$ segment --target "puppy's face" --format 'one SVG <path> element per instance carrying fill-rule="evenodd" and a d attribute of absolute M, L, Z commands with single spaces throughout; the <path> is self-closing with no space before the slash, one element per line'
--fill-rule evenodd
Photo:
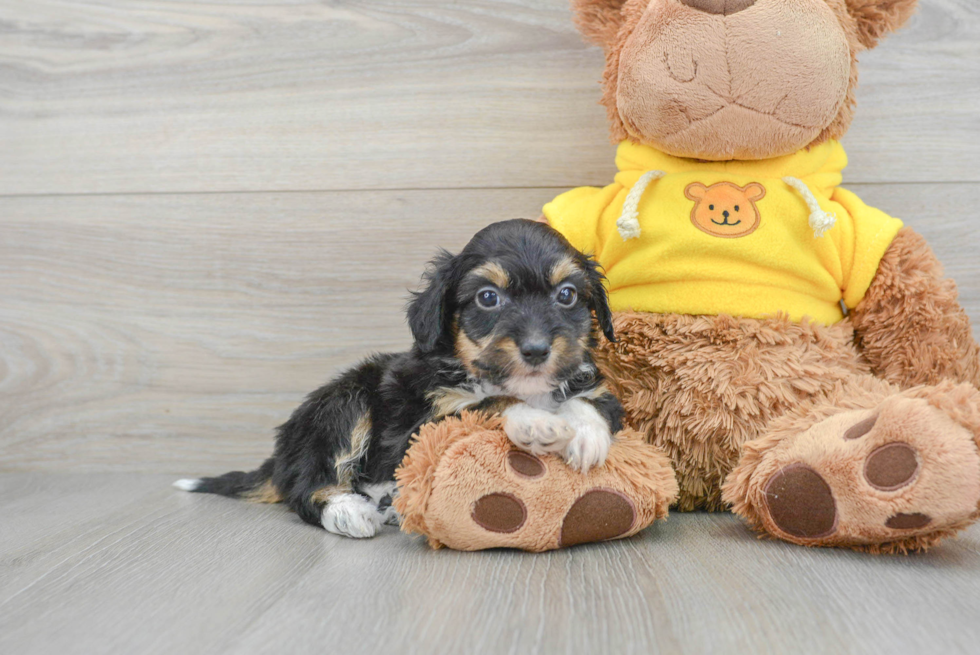
<path fill-rule="evenodd" d="M 424 352 L 451 351 L 473 376 L 502 388 L 507 394 L 522 397 L 550 392 L 578 373 L 589 360 L 588 351 L 594 344 L 592 312 L 608 337 L 613 339 L 611 320 L 601 276 L 594 262 L 576 251 L 556 231 L 543 224 L 518 220 L 494 224 L 478 233 L 458 256 L 443 256 L 429 275 L 429 287 L 417 296 L 408 312 L 418 348 Z"/>

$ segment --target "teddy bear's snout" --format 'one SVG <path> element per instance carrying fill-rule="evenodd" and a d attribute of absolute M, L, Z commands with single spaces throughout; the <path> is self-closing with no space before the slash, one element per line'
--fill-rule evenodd
<path fill-rule="evenodd" d="M 683 4 L 693 8 L 710 14 L 731 15 L 743 10 L 755 4 L 756 0 L 678 0 Z"/>

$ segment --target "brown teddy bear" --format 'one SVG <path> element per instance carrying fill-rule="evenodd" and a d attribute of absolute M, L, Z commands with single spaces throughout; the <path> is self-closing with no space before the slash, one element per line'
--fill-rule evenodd
<path fill-rule="evenodd" d="M 604 94 L 619 171 L 609 187 L 573 189 L 546 205 L 543 216 L 581 250 L 595 254 L 606 271 L 618 342 L 602 344 L 596 360 L 627 410 L 626 424 L 667 455 L 679 481 L 678 510 L 733 510 L 761 532 L 798 544 L 893 552 L 924 549 L 974 522 L 980 511 L 980 358 L 955 288 L 922 237 L 839 186 L 847 157 L 839 142 L 853 116 L 858 54 L 907 21 L 917 0 L 573 0 L 576 19 L 585 36 L 605 49 Z M 428 472 L 403 489 L 408 528 L 426 532 L 418 489 L 452 477 L 452 465 L 440 472 L 438 458 L 429 460 Z M 646 477 L 643 490 L 626 484 L 647 474 L 630 469 L 616 479 L 631 492 L 674 502 L 671 476 Z M 564 499 L 536 520 L 556 535 L 578 492 L 564 482 L 550 492 Z M 454 497 L 458 512 L 440 528 L 446 535 L 471 531 L 473 501 Z M 507 539 L 479 543 L 528 547 L 517 532 Z M 473 439 L 476 428 L 457 424 L 459 439 Z M 456 473 L 472 476 L 472 464 Z"/>

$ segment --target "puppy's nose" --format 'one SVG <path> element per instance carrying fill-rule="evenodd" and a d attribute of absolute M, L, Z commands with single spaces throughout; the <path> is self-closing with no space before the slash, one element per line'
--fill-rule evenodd
<path fill-rule="evenodd" d="M 532 365 L 537 365 L 543 363 L 550 356 L 550 345 L 547 341 L 541 340 L 531 340 L 521 344 L 520 348 L 520 352 L 525 362 Z"/>
<path fill-rule="evenodd" d="M 678 0 L 683 4 L 698 10 L 711 14 L 715 14 L 729 16 L 750 7 L 755 4 L 756 0 Z"/>

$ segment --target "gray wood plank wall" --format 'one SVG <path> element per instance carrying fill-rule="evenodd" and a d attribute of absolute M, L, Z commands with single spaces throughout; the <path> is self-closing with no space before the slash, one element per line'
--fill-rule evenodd
<path fill-rule="evenodd" d="M 363 1 L 349 3 L 240 1 L 8 0 L 0 4 L 0 467 L 10 469 L 212 472 L 251 465 L 269 452 L 271 431 L 307 391 L 368 351 L 405 347 L 409 339 L 401 314 L 406 294 L 437 247 L 457 248 L 478 228 L 497 219 L 538 215 L 541 204 L 571 185 L 606 183 L 614 170 L 603 110 L 598 103 L 602 53 L 581 43 L 565 0 Z M 980 9 L 974 0 L 926 0 L 909 27 L 863 57 L 858 117 L 845 140 L 852 161 L 846 179 L 861 196 L 926 234 L 960 287 L 973 320 L 980 319 L 980 272 L 976 257 L 975 208 L 980 192 Z"/>

